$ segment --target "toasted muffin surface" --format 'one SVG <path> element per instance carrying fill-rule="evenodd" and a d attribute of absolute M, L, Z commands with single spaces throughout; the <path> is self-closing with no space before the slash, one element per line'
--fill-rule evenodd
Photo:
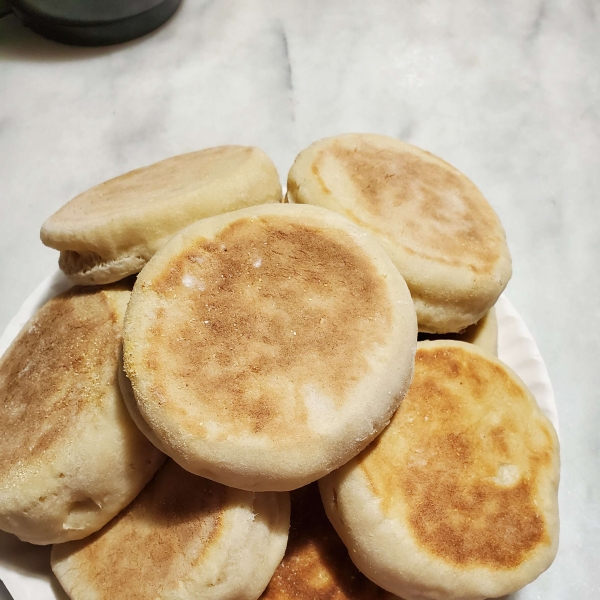
<path fill-rule="evenodd" d="M 511 593 L 529 583 L 551 564 L 556 552 L 558 537 L 558 444 L 555 432 L 523 384 L 506 366 L 471 345 L 452 341 L 420 342 L 415 361 L 415 375 L 409 391 L 386 431 L 354 461 L 328 477 L 322 486 L 328 513 L 344 540 L 356 554 L 358 566 L 377 583 L 408 600 L 415 598 L 485 598 Z"/>
<path fill-rule="evenodd" d="M 396 439 L 377 443 L 361 465 L 372 489 L 381 500 L 384 514 L 398 518 L 407 517 L 412 534 L 424 548 L 448 562 L 458 565 L 476 565 L 501 569 L 518 566 L 537 545 L 550 545 L 550 534 L 536 501 L 537 483 L 554 464 L 556 450 L 550 426 L 540 419 L 523 422 L 522 407 L 523 389 L 500 364 L 484 360 L 476 360 L 461 347 L 430 348 L 426 346 L 417 352 L 416 363 L 417 375 L 389 437 L 396 433 Z M 503 402 L 501 417 L 493 408 Z M 400 495 L 403 500 L 402 505 L 395 505 L 394 500 Z M 398 452 L 408 460 L 402 464 L 398 459 Z"/>
<path fill-rule="evenodd" d="M 497 216 L 476 186 L 455 168 L 429 153 L 395 139 L 371 134 L 346 134 L 318 141 L 299 154 L 288 176 L 288 200 L 292 202 L 314 204 L 335 210 L 371 231 L 376 235 L 406 280 L 416 305 L 420 330 L 435 333 L 459 331 L 479 320 L 493 304 L 510 279 L 511 265 L 504 232 Z"/>
<path fill-rule="evenodd" d="M 133 503 L 101 531 L 84 540 L 54 546 L 52 553 L 52 567 L 59 580 L 72 599 L 94 598 L 100 600 L 123 598 L 134 600 L 160 599 L 237 598 L 250 600 L 258 598 L 283 555 L 289 524 L 289 499 L 286 494 L 242 492 L 190 474 L 169 460 Z"/>
<path fill-rule="evenodd" d="M 223 518 L 225 499 L 225 488 L 207 480 L 194 477 L 178 469 L 182 477 L 163 481 L 164 473 L 144 494 L 142 500 L 126 509 L 118 519 L 101 532 L 73 547 L 79 549 L 74 556 L 76 560 L 77 580 L 81 580 L 103 598 L 116 598 L 123 597 L 139 599 L 160 597 L 160 589 L 176 588 L 189 577 L 189 569 L 201 564 L 212 543 L 216 543 L 224 533 Z M 56 549 L 54 559 L 56 565 L 58 556 L 65 556 L 68 547 Z M 73 597 L 77 598 L 80 585 L 73 587 Z M 55 567 L 62 578 L 61 569 Z"/>
<path fill-rule="evenodd" d="M 221 482 L 251 489 L 256 485 L 288 485 L 289 478 L 302 483 L 314 479 L 370 440 L 389 418 L 409 382 L 416 335 L 414 310 L 404 283 L 383 252 L 352 225 L 331 212 L 316 208 L 279 205 L 242 211 L 188 228 L 149 264 L 138 280 L 128 312 L 124 348 L 125 367 L 131 381 L 139 410 L 163 445 L 171 447 L 172 456 L 200 475 L 203 461 L 211 471 L 206 476 L 218 478 L 218 464 L 233 473 Z M 362 395 L 373 398 L 370 407 Z"/>
<path fill-rule="evenodd" d="M 380 233 L 399 244 L 408 252 L 423 255 L 429 259 L 446 264 L 461 265 L 465 263 L 475 272 L 489 272 L 500 256 L 500 239 L 490 245 L 486 231 L 490 220 L 497 220 L 490 206 L 478 201 L 480 193 L 470 181 L 447 165 L 426 154 L 401 153 L 396 149 L 383 149 L 367 142 L 354 147 L 341 144 L 334 144 L 319 151 L 312 169 L 326 194 L 331 193 L 322 177 L 331 168 L 342 168 L 358 195 L 357 205 L 364 209 L 370 224 Z M 400 221 L 388 218 L 401 206 L 404 218 Z"/>
<path fill-rule="evenodd" d="M 127 284 L 99 289 L 74 289 L 51 300 L 30 320 L 0 361 L 0 391 L 2 420 L 5 434 L 0 439 L 0 527 L 26 541 L 43 544 L 81 538 L 99 529 L 134 497 L 151 477 L 162 462 L 163 456 L 140 432 L 131 420 L 123 402 L 117 380 L 118 359 L 124 313 L 130 294 Z"/>
<path fill-rule="evenodd" d="M 395 598 L 391 594 L 381 589 L 363 575 L 351 561 L 346 548 L 327 518 L 320 497 L 317 484 L 314 483 L 291 492 L 291 518 L 290 533 L 285 555 L 261 598 L 265 600 L 381 600 Z"/>
<path fill-rule="evenodd" d="M 343 231 L 322 235 L 316 228 L 284 220 L 277 222 L 267 218 L 257 220 L 243 219 L 228 227 L 212 240 L 202 243 L 171 261 L 167 272 L 152 282 L 152 291 L 162 298 L 183 300 L 183 310 L 177 317 L 159 311 L 154 325 L 148 332 L 147 362 L 156 368 L 162 363 L 182 379 L 191 396 L 205 398 L 207 412 L 221 416 L 227 421 L 226 435 L 251 431 L 284 440 L 289 434 L 285 424 L 308 428 L 307 408 L 291 411 L 268 385 L 294 371 L 294 389 L 309 385 L 333 391 L 332 402 L 343 405 L 346 393 L 356 378 L 369 369 L 367 354 L 371 345 L 382 344 L 393 317 L 384 280 L 371 274 L 366 257 L 360 254 Z M 168 397 L 167 380 L 156 380 L 157 392 Z M 193 427 L 199 415 L 192 413 L 186 427 Z M 256 397 L 246 397 L 246 390 L 257 388 Z M 324 370 L 313 368 L 326 360 L 328 368 Z M 193 318 L 199 314 L 208 317 L 199 323 Z M 226 420 L 235 406 L 235 420 Z"/>
<path fill-rule="evenodd" d="M 272 162 L 259 148 L 240 146 L 223 146 L 172 157 L 149 166 L 135 170 L 100 184 L 74 198 L 46 220 L 41 229 L 41 239 L 45 245 L 61 250 L 59 267 L 80 285 L 108 283 L 138 272 L 156 251 L 167 242 L 169 238 L 182 228 L 199 219 L 257 204 L 277 202 L 281 199 L 281 188 L 278 175 Z"/>
<path fill-rule="evenodd" d="M 56 446 L 60 447 L 75 426 L 81 413 L 101 403 L 106 390 L 95 383 L 99 379 L 114 379 L 117 346 L 121 335 L 122 324 L 107 295 L 93 291 L 75 291 L 50 301 L 32 319 L 0 363 L 0 386 L 3 397 L 3 430 L 5 435 L 0 436 L 0 473 L 6 473 L 25 459 L 35 461 Z"/>

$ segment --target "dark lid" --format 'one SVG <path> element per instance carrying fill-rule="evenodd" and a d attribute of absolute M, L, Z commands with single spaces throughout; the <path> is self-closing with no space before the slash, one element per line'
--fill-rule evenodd
<path fill-rule="evenodd" d="M 26 26 L 46 37 L 63 43 L 79 45 L 96 46 L 120 43 L 142 36 L 157 28 L 170 18 L 182 0 L 7 0 L 13 11 Z"/>

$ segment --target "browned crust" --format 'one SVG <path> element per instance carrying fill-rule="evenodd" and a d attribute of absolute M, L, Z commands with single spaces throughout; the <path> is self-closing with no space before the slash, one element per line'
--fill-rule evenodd
<path fill-rule="evenodd" d="M 384 591 L 369 580 L 354 566 L 344 545 L 326 516 L 316 482 L 291 493 L 292 508 L 290 532 L 285 556 L 261 598 L 265 600 L 375 600 L 389 597 Z"/>
<path fill-rule="evenodd" d="M 384 341 L 392 320 L 392 309 L 385 280 L 346 232 L 299 224 L 281 215 L 234 221 L 211 241 L 201 239 L 183 253 L 173 258 L 160 276 L 147 283 L 141 293 L 156 294 L 160 303 L 170 302 L 169 308 L 159 308 L 152 325 L 147 329 L 142 365 L 155 396 L 170 398 L 169 408 L 185 425 L 185 430 L 202 433 L 189 401 L 202 403 L 210 417 L 227 425 L 227 432 L 262 434 L 278 439 L 308 426 L 303 388 L 308 385 L 331 398 L 338 409 L 344 404 L 346 394 L 369 369 L 368 357 L 370 348 Z M 168 393 L 175 381 L 183 391 L 182 400 Z"/>
<path fill-rule="evenodd" d="M 380 234 L 389 238 L 406 252 L 428 260 L 452 266 L 465 267 L 477 274 L 491 274 L 500 259 L 500 250 L 505 248 L 503 233 L 497 216 L 474 184 L 457 170 L 426 152 L 413 153 L 396 149 L 382 148 L 363 140 L 355 147 L 348 147 L 341 141 L 334 142 L 318 152 L 311 169 L 323 193 L 327 195 L 331 193 L 324 175 L 327 161 L 333 158 L 344 170 L 354 187 L 359 204 L 370 216 L 368 225 Z"/>
<path fill-rule="evenodd" d="M 545 519 L 538 506 L 538 487 L 542 479 L 550 476 L 556 449 L 547 424 L 534 416 L 531 401 L 524 390 L 498 362 L 456 346 L 422 346 L 417 350 L 413 383 L 389 427 L 361 457 L 361 466 L 372 490 L 379 497 L 384 514 L 398 516 L 399 497 L 410 533 L 422 549 L 457 567 L 484 567 L 497 570 L 517 568 L 540 546 L 549 546 L 551 542 Z M 519 471 L 515 481 L 498 482 L 498 472 L 515 464 Z"/>
<path fill-rule="evenodd" d="M 147 600 L 177 589 L 190 571 L 199 566 L 210 547 L 216 544 L 223 533 L 223 514 L 228 504 L 226 487 L 189 473 L 169 460 L 131 505 L 101 531 L 81 541 L 69 543 L 58 549 L 61 561 L 68 557 L 76 574 L 73 579 L 67 571 L 63 583 L 68 591 L 74 585 L 86 587 L 96 591 L 101 598 L 127 598 L 131 600 Z"/>
<path fill-rule="evenodd" d="M 22 462 L 33 462 L 53 447 L 64 443 L 84 412 L 92 411 L 101 404 L 108 388 L 117 386 L 116 380 L 119 348 L 121 341 L 122 316 L 118 315 L 104 290 L 115 289 L 126 289 L 130 282 L 107 288 L 76 288 L 51 300 L 38 311 L 0 361 L 0 391 L 3 434 L 0 438 L 0 476 Z"/>

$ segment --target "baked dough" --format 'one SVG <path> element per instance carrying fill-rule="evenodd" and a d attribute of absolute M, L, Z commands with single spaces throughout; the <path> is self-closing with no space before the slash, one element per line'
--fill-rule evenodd
<path fill-rule="evenodd" d="M 334 212 L 311 206 L 275 204 L 246 209 L 194 223 L 171 240 L 148 264 L 138 277 L 127 312 L 124 339 L 124 367 L 133 387 L 123 385 L 124 396 L 134 418 L 149 438 L 187 470 L 230 486 L 251 490 L 290 490 L 312 482 L 355 456 L 385 427 L 408 388 L 411 379 L 417 333 L 414 306 L 402 277 L 378 244 L 368 234 Z"/>
<path fill-rule="evenodd" d="M 29 321 L 0 360 L 0 420 L 3 426 L 0 441 L 0 528 L 34 544 L 47 544 L 82 538 L 100 529 L 136 496 L 164 461 L 164 457 L 141 433 L 131 419 L 122 399 L 117 379 L 118 362 L 124 314 L 130 294 L 130 282 L 101 288 L 75 288 L 50 300 Z"/>
<path fill-rule="evenodd" d="M 420 333 L 418 337 L 419 341 L 442 339 L 452 339 L 474 344 L 496 357 L 498 356 L 498 327 L 495 307 L 492 307 L 478 322 L 468 327 L 460 333 L 434 334 Z"/>
<path fill-rule="evenodd" d="M 41 240 L 46 245 L 61 251 L 59 266 L 74 282 L 83 285 L 110 283 L 140 271 L 153 254 L 161 247 L 180 229 L 199 219 L 257 204 L 279 202 L 282 194 L 278 174 L 271 160 L 259 148 L 239 146 L 221 146 L 169 158 L 149 166 L 135 170 L 100 184 L 74 198 L 46 220 L 41 229 Z"/>
<path fill-rule="evenodd" d="M 54 546 L 51 555 L 52 569 L 72 600 L 172 600 L 256 600 L 264 590 L 284 553 L 288 535 L 290 511 L 288 493 L 255 493 L 233 489 L 190 474 L 170 460 L 165 465 L 131 505 L 101 531 L 84 540 Z"/>
<path fill-rule="evenodd" d="M 557 552 L 559 528 L 557 494 L 559 475 L 559 451 L 556 433 L 525 386 L 507 366 L 472 344 L 454 341 L 419 342 L 415 362 L 415 376 L 409 391 L 386 431 L 363 453 L 319 483 L 326 511 L 358 568 L 380 586 L 408 600 L 480 600 L 508 595 L 528 584 L 550 566 Z"/>
<path fill-rule="evenodd" d="M 420 331 L 432 333 L 459 332 L 480 319 L 496 301 L 511 277 L 511 261 L 503 229 L 497 216 L 483 195 L 467 177 L 449 164 L 429 153 L 393 138 L 371 134 L 346 134 L 317 141 L 299 154 L 288 175 L 287 196 L 289 202 L 318 205 L 338 212 L 375 234 L 407 282 L 416 308 Z"/>
<path fill-rule="evenodd" d="M 353 564 L 343 543 L 328 520 L 323 507 L 316 482 L 291 492 L 291 527 L 285 555 L 260 600 L 397 600 L 397 597 L 377 586 L 363 575 Z"/>

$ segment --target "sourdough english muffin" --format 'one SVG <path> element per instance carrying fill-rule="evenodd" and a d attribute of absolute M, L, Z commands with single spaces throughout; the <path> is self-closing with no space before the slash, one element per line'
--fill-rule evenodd
<path fill-rule="evenodd" d="M 406 600 L 478 600 L 510 594 L 528 584 L 551 565 L 557 551 L 559 527 L 557 497 L 559 474 L 558 440 L 555 431 L 525 386 L 507 366 L 475 346 L 451 340 L 418 343 L 413 384 L 387 429 L 367 450 L 319 483 L 328 516 L 349 549 L 354 562 L 370 579 Z"/>
<path fill-rule="evenodd" d="M 259 148 L 239 146 L 222 146 L 173 157 L 130 172 L 100 184 L 74 198 L 46 220 L 41 229 L 41 239 L 44 244 L 60 251 L 59 266 L 74 282 L 83 285 L 110 283 L 140 271 L 153 254 L 179 230 L 197 220 L 252 205 L 280 201 L 282 193 L 278 175 L 272 162 Z"/>
<path fill-rule="evenodd" d="M 343 543 L 328 520 L 323 507 L 316 482 L 291 492 L 291 523 L 289 537 L 285 555 L 262 596 L 261 600 L 393 600 L 397 597 L 377 586 L 363 575 L 353 564 Z"/>
<path fill-rule="evenodd" d="M 452 339 L 476 345 L 494 356 L 498 356 L 498 327 L 495 307 L 492 307 L 478 322 L 468 327 L 460 333 L 451 333 L 438 335 L 434 334 L 420 333 L 417 340 L 421 341 L 440 339 Z"/>
<path fill-rule="evenodd" d="M 411 379 L 417 332 L 414 308 L 407 287 L 391 261 L 370 235 L 335 213 L 318 207 L 277 204 L 250 208 L 197 222 L 173 238 L 147 265 L 137 279 L 125 319 L 124 366 L 132 386 L 122 377 L 122 390 L 132 416 L 149 438 L 187 470 L 227 485 L 252 490 L 290 490 L 313 481 L 341 465 L 365 447 L 385 427 L 407 389 Z"/>
<path fill-rule="evenodd" d="M 370 134 L 348 134 L 319 140 L 300 153 L 289 172 L 287 197 L 289 202 L 315 204 L 337 211 L 375 234 L 405 279 L 415 302 L 420 331 L 435 333 L 457 332 L 478 321 L 494 303 L 509 281 L 511 274 L 511 262 L 504 231 L 496 214 L 476 186 L 454 167 L 425 151 L 392 138 Z"/>
<path fill-rule="evenodd" d="M 52 570 L 72 600 L 147 600 L 151 598 L 158 600 L 256 600 L 264 590 L 284 553 L 288 535 L 290 510 L 288 493 L 256 493 L 238 490 L 190 474 L 171 461 L 167 461 L 135 501 L 102 530 L 84 540 L 55 545 L 52 550 L 51 561 Z"/>
<path fill-rule="evenodd" d="M 0 419 L 3 425 L 0 440 L 0 529 L 14 534 L 25 541 L 37 544 L 47 544 L 82 538 L 98 530 L 135 497 L 163 462 L 164 457 L 140 432 L 131 419 L 123 402 L 117 379 L 117 371 L 123 319 L 130 292 L 124 283 L 104 288 L 76 288 L 52 299 L 42 307 L 26 325 L 0 360 Z"/>

